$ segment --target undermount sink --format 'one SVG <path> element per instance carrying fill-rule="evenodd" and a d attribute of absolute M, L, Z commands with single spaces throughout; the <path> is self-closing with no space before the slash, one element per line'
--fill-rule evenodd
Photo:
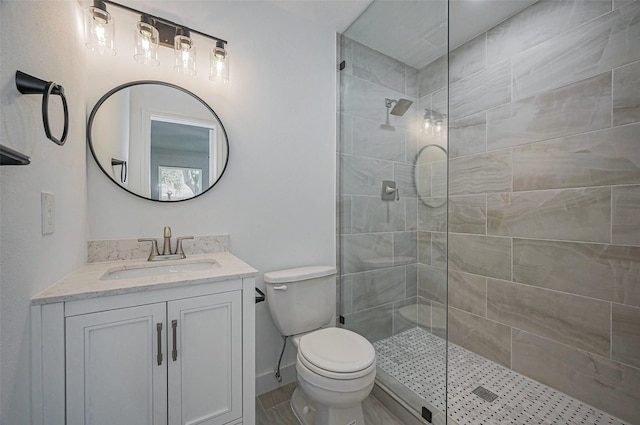
<path fill-rule="evenodd" d="M 125 266 L 113 268 L 107 271 L 99 280 L 107 280 L 128 279 L 142 277 L 157 276 L 171 274 L 209 270 L 215 268 L 219 268 L 220 264 L 214 260 L 200 261 L 179 263 L 167 264 L 153 264 L 137 266 Z"/>

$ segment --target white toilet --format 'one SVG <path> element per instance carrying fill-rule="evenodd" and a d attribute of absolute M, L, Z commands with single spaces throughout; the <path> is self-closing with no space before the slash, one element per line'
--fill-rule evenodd
<path fill-rule="evenodd" d="M 267 299 L 271 315 L 282 336 L 291 336 L 298 351 L 296 365 L 298 385 L 291 398 L 291 405 L 296 416 L 303 425 L 365 425 L 361 403 L 369 394 L 374 384 L 376 369 L 375 351 L 370 342 L 358 334 L 345 329 L 333 327 L 336 299 L 336 269 L 331 266 L 313 266 L 265 273 L 264 278 L 267 290 Z"/>

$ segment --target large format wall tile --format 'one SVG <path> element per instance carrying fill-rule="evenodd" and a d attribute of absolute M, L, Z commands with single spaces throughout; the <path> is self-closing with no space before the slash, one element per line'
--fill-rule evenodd
<path fill-rule="evenodd" d="M 415 327 L 418 325 L 418 311 L 417 298 L 409 298 L 393 303 L 393 335 Z"/>
<path fill-rule="evenodd" d="M 441 198 L 432 198 L 420 199 L 418 205 L 418 229 L 421 231 L 435 231 L 442 232 L 446 231 L 447 219 L 447 205 L 446 200 L 448 199 L 443 197 Z"/>
<path fill-rule="evenodd" d="M 345 316 L 345 323 L 347 328 L 367 338 L 371 343 L 391 336 L 393 331 L 393 311 L 392 304 L 387 304 L 382 306 L 350 314 Z"/>
<path fill-rule="evenodd" d="M 520 99 L 579 80 L 599 74 L 640 59 L 640 2 L 616 10 L 600 17 L 588 25 L 583 25 L 529 49 L 513 57 L 514 99 Z"/>
<path fill-rule="evenodd" d="M 602 188 L 569 189 L 495 194 L 487 194 L 488 234 L 495 235 L 594 242 L 610 242 L 610 216 L 611 188 Z"/>
<path fill-rule="evenodd" d="M 614 70 L 613 85 L 613 125 L 619 125 L 640 122 L 640 61 Z"/>
<path fill-rule="evenodd" d="M 511 101 L 511 62 L 507 60 L 481 71 L 450 85 L 450 96 L 449 111 L 452 119 L 458 119 Z"/>
<path fill-rule="evenodd" d="M 613 0 L 613 7 L 614 9 L 619 8 L 639 0 Z"/>
<path fill-rule="evenodd" d="M 521 331 L 513 329 L 512 352 L 513 369 L 538 381 L 612 414 L 633 424 L 640 424 L 640 391 L 640 370 L 579 350 Z"/>
<path fill-rule="evenodd" d="M 414 263 L 417 261 L 418 249 L 417 243 L 418 233 L 416 232 L 394 232 L 393 237 L 393 247 L 394 265 L 404 265 Z"/>
<path fill-rule="evenodd" d="M 430 331 L 431 331 L 431 316 L 432 314 L 431 301 L 420 297 L 418 297 L 417 313 L 418 325 L 419 326 Z"/>
<path fill-rule="evenodd" d="M 361 273 L 352 275 L 352 302 L 354 312 L 363 310 L 392 302 L 401 300 L 405 298 L 405 278 L 404 267 L 393 267 L 390 268 Z"/>
<path fill-rule="evenodd" d="M 481 276 L 472 275 L 465 273 L 453 271 L 449 271 L 448 276 L 448 299 L 450 307 L 451 306 L 486 318 L 486 278 Z"/>
<path fill-rule="evenodd" d="M 376 84 L 390 88 L 399 92 L 405 93 L 405 64 L 399 61 L 363 45 L 357 42 L 352 42 L 351 58 L 352 62 L 352 75 L 372 82 Z"/>
<path fill-rule="evenodd" d="M 338 153 L 352 154 L 353 123 L 354 117 L 340 113 L 338 113 L 337 116 L 340 128 L 339 141 L 337 148 Z"/>
<path fill-rule="evenodd" d="M 472 351 L 490 360 L 507 367 L 511 367 L 511 329 L 507 326 L 464 311 L 453 307 L 449 307 L 448 328 L 448 335 L 449 341 Z"/>
<path fill-rule="evenodd" d="M 636 186 L 614 187 L 612 194 L 613 199 L 612 201 L 613 205 L 612 242 L 617 244 L 640 245 L 640 185 Z"/>
<path fill-rule="evenodd" d="M 406 297 L 408 298 L 417 297 L 417 264 L 411 264 L 404 267 L 405 271 Z"/>
<path fill-rule="evenodd" d="M 510 57 L 572 28 L 610 11 L 612 6 L 610 1 L 543 0 L 533 5 L 489 30 L 487 34 L 487 63 L 492 64 L 498 62 L 506 57 Z"/>
<path fill-rule="evenodd" d="M 405 231 L 405 202 L 392 202 L 382 201 L 379 197 L 363 196 L 352 196 L 352 201 L 351 205 L 352 213 L 352 233 L 367 233 L 397 231 Z"/>
<path fill-rule="evenodd" d="M 446 268 L 447 266 L 447 233 L 442 233 L 434 232 L 431 234 L 432 252 L 432 261 L 431 263 L 433 267 Z"/>
<path fill-rule="evenodd" d="M 449 56 L 449 84 L 453 83 L 485 68 L 486 60 L 486 33 L 482 33 L 481 35 L 469 41 L 453 50 Z"/>
<path fill-rule="evenodd" d="M 517 147 L 513 149 L 513 191 L 526 190 L 596 186 L 640 183 L 640 124 L 602 130 L 574 136 Z"/>
<path fill-rule="evenodd" d="M 460 156 L 478 153 L 486 151 L 486 111 L 474 115 L 470 115 L 461 119 L 449 122 L 449 140 L 450 144 L 449 149 L 450 158 L 454 158 Z"/>
<path fill-rule="evenodd" d="M 352 151 L 354 155 L 400 162 L 404 161 L 405 157 L 405 130 L 396 127 L 395 131 L 385 131 L 380 129 L 380 123 L 355 117 L 354 116 L 353 127 Z"/>
<path fill-rule="evenodd" d="M 441 303 L 446 305 L 447 299 L 447 270 L 423 265 L 418 265 L 418 296 L 427 299 Z"/>
<path fill-rule="evenodd" d="M 352 305 L 352 289 L 353 275 L 343 275 L 338 278 L 338 282 L 339 289 L 340 299 L 337 304 L 339 314 L 349 314 L 353 312 Z"/>
<path fill-rule="evenodd" d="M 431 265 L 431 252 L 431 237 L 432 233 L 428 232 L 424 232 L 420 231 L 418 234 L 418 262 L 424 265 Z"/>
<path fill-rule="evenodd" d="M 414 176 L 414 164 L 393 163 L 393 179 L 396 183 L 401 197 L 405 198 L 410 197 L 417 197 L 417 194 Z"/>
<path fill-rule="evenodd" d="M 487 211 L 486 210 L 486 195 L 471 195 L 467 196 L 455 196 L 449 198 L 448 221 L 449 231 L 456 233 L 486 234 Z"/>
<path fill-rule="evenodd" d="M 610 303 L 603 301 L 591 299 L 494 279 L 487 279 L 487 317 L 504 324 L 582 349 L 608 357 L 610 353 L 610 328 L 609 324 L 610 310 Z"/>
<path fill-rule="evenodd" d="M 487 151 L 581 133 L 611 127 L 611 71 L 603 74 L 560 88 L 489 110 L 487 114 Z"/>
<path fill-rule="evenodd" d="M 463 195 L 493 192 L 502 192 L 511 191 L 512 185 L 512 154 L 511 150 L 497 152 L 477 154 L 458 158 L 450 160 L 449 169 L 449 195 Z"/>
<path fill-rule="evenodd" d="M 444 55 L 427 65 L 418 72 L 418 98 L 434 92 L 447 86 L 447 81 L 448 75 L 447 70 L 448 64 L 447 55 Z"/>
<path fill-rule="evenodd" d="M 624 363 L 640 368 L 640 358 L 637 353 L 640 353 L 640 308 L 621 305 L 619 304 L 613 304 L 612 317 L 612 359 Z"/>
<path fill-rule="evenodd" d="M 511 239 L 509 238 L 476 235 L 456 234 L 450 233 L 448 241 L 449 245 L 448 256 L 448 262 L 450 270 L 460 271 L 502 279 L 511 279 Z"/>
<path fill-rule="evenodd" d="M 389 161 L 346 155 L 341 155 L 340 177 L 341 195 L 362 195 L 379 196 L 381 192 L 381 184 L 382 180 L 392 180 L 393 176 L 393 163 Z"/>
<path fill-rule="evenodd" d="M 640 247 L 631 247 L 614 245 L 536 240 L 520 239 L 514 238 L 513 243 L 513 281 L 559 291 L 627 304 L 640 306 Z"/>
<path fill-rule="evenodd" d="M 443 339 L 447 337 L 447 330 L 448 326 L 447 321 L 447 308 L 446 304 L 441 304 L 432 300 L 431 305 L 431 332 L 435 335 Z"/>
<path fill-rule="evenodd" d="M 392 233 L 377 233 L 379 234 L 342 235 L 342 262 L 343 268 L 342 273 L 346 274 L 369 270 L 381 267 L 388 266 L 392 258 L 393 252 Z"/>
<path fill-rule="evenodd" d="M 341 79 L 341 83 L 343 92 L 341 105 L 342 109 L 342 113 L 377 122 L 381 124 L 385 122 L 387 109 L 385 106 L 385 98 L 396 99 L 410 97 L 402 92 L 383 87 L 368 81 L 344 74 Z M 410 98 L 414 103 L 403 117 L 391 116 L 390 123 L 396 127 L 408 128 L 414 122 L 413 118 L 416 110 L 415 98 Z"/>
<path fill-rule="evenodd" d="M 351 233 L 351 196 L 339 196 L 337 208 L 340 219 L 340 234 L 347 234 Z"/>
<path fill-rule="evenodd" d="M 407 231 L 418 231 L 418 206 L 417 202 L 415 198 L 405 198 L 404 201 L 405 205 L 406 219 L 405 227 Z"/>

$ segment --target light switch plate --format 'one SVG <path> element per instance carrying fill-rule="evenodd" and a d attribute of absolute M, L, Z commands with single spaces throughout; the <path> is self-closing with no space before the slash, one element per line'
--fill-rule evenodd
<path fill-rule="evenodd" d="M 42 226 L 42 234 L 45 235 L 49 234 L 53 234 L 55 230 L 55 196 L 53 193 L 43 192 L 41 194 L 41 204 Z"/>

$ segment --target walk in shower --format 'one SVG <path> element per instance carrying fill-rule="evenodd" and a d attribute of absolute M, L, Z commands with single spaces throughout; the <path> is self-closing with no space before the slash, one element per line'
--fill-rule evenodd
<path fill-rule="evenodd" d="M 435 0 L 375 1 L 340 38 L 338 177 L 339 312 L 344 326 L 367 337 L 376 347 L 379 385 L 422 417 L 448 424 L 640 424 L 640 135 L 640 1 L 621 0 Z"/>

